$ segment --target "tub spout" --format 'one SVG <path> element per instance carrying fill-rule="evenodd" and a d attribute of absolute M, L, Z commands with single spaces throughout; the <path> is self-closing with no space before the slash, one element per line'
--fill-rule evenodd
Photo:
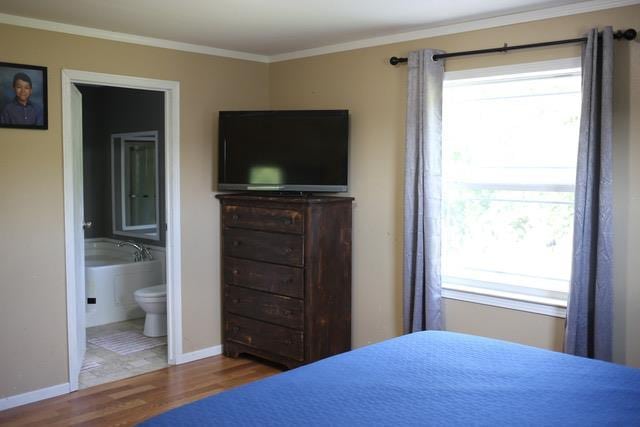
<path fill-rule="evenodd" d="M 138 262 L 146 260 L 154 260 L 148 248 L 145 247 L 143 243 L 137 243 L 130 241 L 118 241 L 116 244 L 117 247 L 128 246 L 132 247 L 137 250 L 134 254 L 134 262 Z"/>

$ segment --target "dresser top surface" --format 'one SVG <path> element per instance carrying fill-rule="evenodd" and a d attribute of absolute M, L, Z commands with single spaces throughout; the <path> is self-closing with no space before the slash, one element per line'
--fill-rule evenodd
<path fill-rule="evenodd" d="M 254 201 L 289 204 L 307 204 L 330 203 L 343 203 L 352 202 L 355 198 L 346 196 L 305 195 L 304 196 L 296 195 L 291 196 L 287 195 L 259 194 L 251 193 L 231 193 L 227 194 L 219 194 L 215 197 L 224 202 L 249 202 Z"/>

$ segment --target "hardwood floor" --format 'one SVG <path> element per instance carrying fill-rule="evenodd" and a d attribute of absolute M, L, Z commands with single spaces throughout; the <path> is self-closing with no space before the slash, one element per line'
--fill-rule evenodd
<path fill-rule="evenodd" d="M 251 359 L 243 358 L 233 359 L 222 356 L 217 356 L 190 363 L 167 368 L 130 378 L 89 388 L 65 395 L 0 412 L 0 426 L 72 426 L 79 425 L 102 426 L 124 426 L 133 425 L 153 416 L 195 400 L 218 393 L 222 391 L 278 373 L 279 369 Z"/>

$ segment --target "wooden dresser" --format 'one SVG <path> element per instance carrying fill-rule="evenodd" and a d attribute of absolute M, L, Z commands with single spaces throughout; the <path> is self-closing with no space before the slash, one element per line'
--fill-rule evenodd
<path fill-rule="evenodd" d="M 222 248 L 223 324 L 224 355 L 236 357 L 241 353 L 248 353 L 292 368 L 349 350 L 351 345 L 351 234 L 352 198 L 319 196 L 266 196 L 246 194 L 224 194 L 216 196 L 221 202 Z"/>

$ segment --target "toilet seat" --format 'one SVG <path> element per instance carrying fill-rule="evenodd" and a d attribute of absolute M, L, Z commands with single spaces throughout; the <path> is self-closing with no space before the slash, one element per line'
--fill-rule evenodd
<path fill-rule="evenodd" d="M 159 298 L 166 297 L 166 284 L 160 285 L 139 289 L 134 292 L 134 296 L 138 297 L 147 298 Z"/>

